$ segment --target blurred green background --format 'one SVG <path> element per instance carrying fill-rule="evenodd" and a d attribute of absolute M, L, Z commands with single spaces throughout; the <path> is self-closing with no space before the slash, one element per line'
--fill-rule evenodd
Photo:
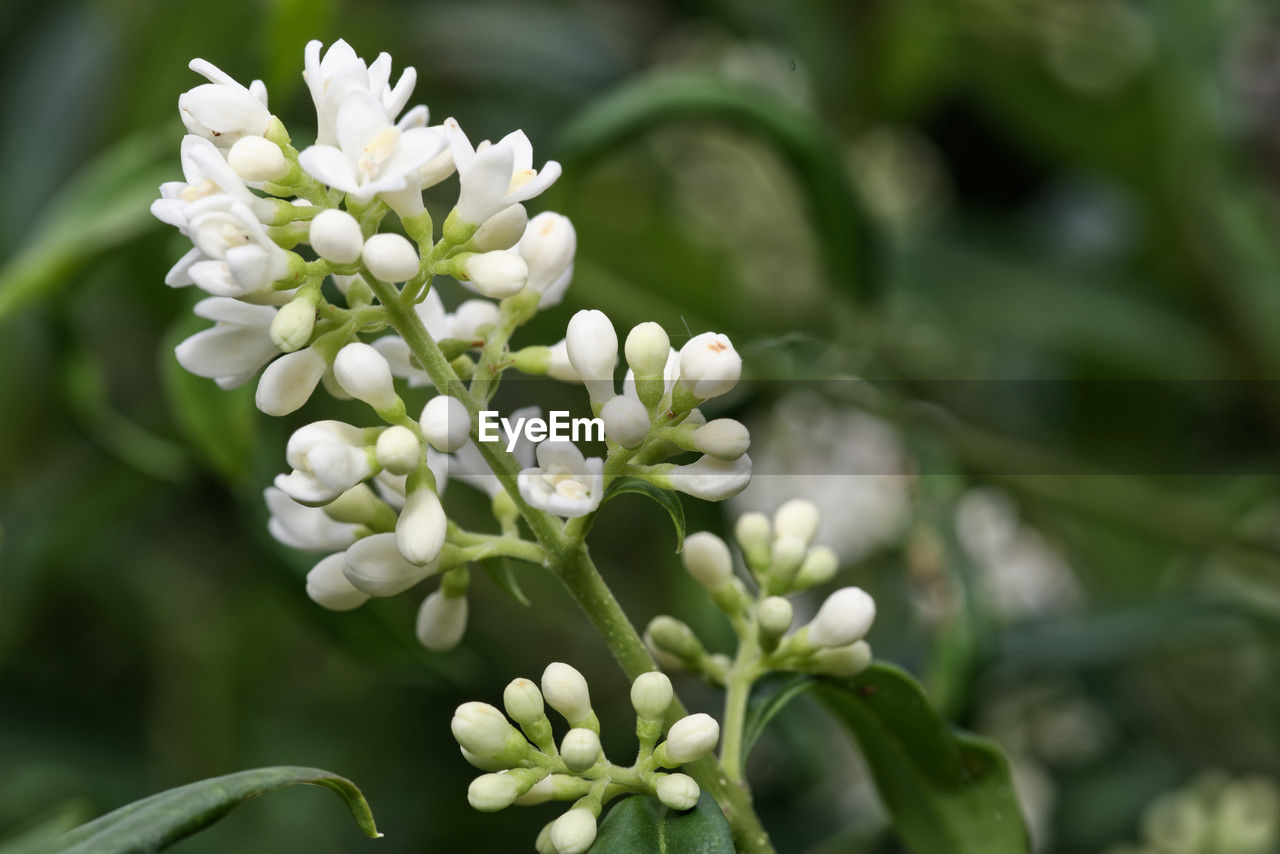
<path fill-rule="evenodd" d="M 264 78 L 274 110 L 305 143 L 311 107 L 299 75 L 304 42 L 345 37 L 366 58 L 383 49 L 420 72 L 417 94 L 436 122 L 454 114 L 475 140 L 525 128 L 540 156 L 563 160 L 566 176 L 531 208 L 563 211 L 579 228 L 577 275 L 564 305 L 540 318 L 525 341 L 553 341 L 577 307 L 603 307 L 620 327 L 656 319 L 674 334 L 711 328 L 731 333 L 755 379 L 715 408 L 752 425 L 759 484 L 733 507 L 773 505 L 798 492 L 818 499 L 846 560 L 840 581 L 868 587 L 881 605 L 872 645 L 917 674 L 957 724 L 993 736 L 1009 751 L 1040 851 L 1095 852 L 1192 819 L 1187 801 L 1143 815 L 1157 796 L 1215 772 L 1238 781 L 1251 827 L 1273 828 L 1280 754 L 1280 493 L 1276 477 L 1280 427 L 1280 13 L 1264 0 L 880 0 L 876 2 L 422 2 L 285 0 L 9 2 L 0 7 L 0 526 L 0 839 L 47 815 L 87 816 L 194 779 L 267 764 L 314 764 L 361 784 L 388 838 L 368 844 L 326 793 L 290 790 L 250 804 L 179 851 L 531 850 L 542 809 L 477 815 L 464 802 L 470 776 L 447 730 L 452 708 L 563 658 L 590 674 L 609 750 L 633 750 L 624 683 L 557 585 L 525 570 L 526 610 L 477 578 L 464 647 L 430 656 L 412 638 L 412 596 L 334 615 L 311 605 L 300 582 L 310 562 L 267 538 L 259 491 L 282 466 L 287 431 L 326 412 L 323 402 L 283 421 L 254 413 L 251 387 L 228 395 L 174 365 L 172 343 L 194 330 L 191 294 L 162 285 L 183 242 L 146 213 L 158 183 L 178 174 L 176 95 L 197 83 L 186 61 L 204 56 L 241 80 Z M 784 712 L 751 761 L 759 809 L 782 851 L 895 851 L 853 752 L 814 707 L 800 701 Z M 609 506 L 593 534 L 598 563 L 637 624 L 669 611 L 725 644 L 729 633 L 677 565 L 662 512 L 632 496 Z M 730 508 L 689 504 L 690 527 L 725 531 Z M 714 712 L 717 696 L 682 679 L 691 706 Z M 457 514 L 479 521 L 482 506 L 456 486 Z M 1224 852 L 1273 850 L 1264 845 L 1168 849 Z"/>

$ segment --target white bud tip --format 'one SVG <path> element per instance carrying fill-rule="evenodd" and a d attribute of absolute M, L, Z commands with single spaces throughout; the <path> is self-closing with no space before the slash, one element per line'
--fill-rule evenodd
<path fill-rule="evenodd" d="M 461 640 L 467 624 L 468 604 L 465 596 L 453 597 L 446 596 L 442 591 L 436 590 L 425 599 L 418 613 L 415 628 L 417 637 L 424 647 L 433 651 L 444 651 L 455 648 Z"/>
<path fill-rule="evenodd" d="M 497 250 L 474 255 L 465 262 L 466 277 L 481 294 L 494 299 L 501 299 L 515 295 L 523 289 L 527 281 L 529 274 L 527 263 L 517 252 L 506 250 Z"/>
<path fill-rule="evenodd" d="M 771 596 L 762 600 L 757 608 L 757 621 L 762 632 L 776 637 L 781 635 L 789 629 L 794 618 L 793 607 L 787 599 L 779 596 Z"/>
<path fill-rule="evenodd" d="M 227 154 L 228 165 L 244 180 L 253 183 L 274 181 L 283 178 L 289 171 L 289 163 L 278 146 L 261 136 L 245 136 L 234 143 Z"/>
<path fill-rule="evenodd" d="M 334 375 L 341 388 L 348 394 L 379 410 L 391 408 L 397 400 L 390 367 L 386 359 L 373 346 L 360 342 L 354 342 L 343 346 L 334 361 Z"/>
<path fill-rule="evenodd" d="M 569 769 L 575 773 L 584 771 L 592 766 L 599 760 L 601 753 L 601 744 L 598 735 L 592 730 L 584 728 L 573 728 L 565 735 L 560 748 L 561 757 Z"/>
<path fill-rule="evenodd" d="M 518 781 L 511 775 L 499 772 L 486 774 L 476 778 L 468 787 L 468 802 L 475 809 L 482 812 L 494 812 L 504 809 L 512 804 L 518 795 L 519 789 Z"/>
<path fill-rule="evenodd" d="M 717 590 L 729 581 L 732 576 L 732 557 L 728 547 L 723 540 L 714 534 L 705 531 L 695 533 L 687 538 L 681 556 L 687 571 L 703 586 L 709 590 Z"/>
<path fill-rule="evenodd" d="M 624 352 L 629 367 L 640 377 L 654 377 L 662 375 L 670 352 L 670 341 L 668 335 L 659 324 L 652 322 L 644 322 L 632 328 L 625 341 Z"/>
<path fill-rule="evenodd" d="M 436 449 L 445 453 L 455 452 L 467 442 L 471 426 L 471 420 L 464 404 L 454 397 L 443 395 L 439 395 L 429 400 L 421 413 L 420 426 L 427 441 Z"/>
<path fill-rule="evenodd" d="M 700 789 L 697 783 L 690 777 L 684 774 L 669 774 L 663 776 L 657 783 L 655 788 L 657 797 L 661 803 L 671 809 L 684 811 L 693 808 L 697 803 L 700 797 Z"/>
<path fill-rule="evenodd" d="M 719 737 L 719 727 L 715 719 L 704 713 L 698 713 L 679 719 L 670 729 L 665 743 L 668 758 L 676 764 L 683 764 L 695 761 L 709 754 L 715 747 Z"/>
<path fill-rule="evenodd" d="M 784 503 L 774 514 L 774 529 L 777 536 L 794 536 L 807 544 L 812 541 L 820 522 L 820 514 L 816 505 L 811 501 L 797 498 Z"/>
<path fill-rule="evenodd" d="M 846 587 L 832 593 L 822 605 L 809 627 L 808 641 L 816 647 L 839 647 L 851 644 L 862 639 L 869 630 L 874 620 L 876 611 L 875 603 L 871 596 L 858 587 Z"/>
<path fill-rule="evenodd" d="M 559 662 L 553 662 L 545 669 L 541 682 L 541 689 L 547 703 L 569 721 L 571 725 L 588 718 L 592 713 L 588 686 L 586 680 L 579 671 L 567 664 Z"/>
<path fill-rule="evenodd" d="M 600 412 L 600 418 L 604 421 L 605 434 L 612 441 L 624 448 L 633 449 L 639 447 L 647 437 L 650 427 L 650 420 L 646 408 L 638 399 L 625 395 L 617 395 L 604 404 Z"/>
<path fill-rule="evenodd" d="M 375 448 L 375 454 L 379 464 L 390 473 L 398 475 L 408 474 L 416 468 L 420 460 L 421 446 L 417 436 L 408 428 L 401 426 L 392 426 L 382 431 L 377 440 Z"/>
<path fill-rule="evenodd" d="M 695 449 L 723 460 L 736 460 L 748 451 L 750 444 L 750 434 L 745 426 L 733 419 L 716 419 L 697 428 L 693 435 L 693 444 Z"/>
<path fill-rule="evenodd" d="M 320 257 L 331 262 L 341 264 L 351 264 L 360 259 L 364 245 L 364 238 L 358 221 L 347 212 L 334 209 L 327 209 L 318 214 L 311 222 L 309 229 L 309 241 L 312 247 Z"/>
<path fill-rule="evenodd" d="M 379 233 L 368 238 L 364 244 L 362 254 L 365 263 L 372 275 L 381 280 L 389 282 L 400 282 L 407 281 L 418 273 L 420 263 L 418 254 L 412 243 L 403 236 L 392 233 Z"/>
<path fill-rule="evenodd" d="M 521 677 L 515 679 L 507 685 L 503 695 L 504 706 L 509 716 L 514 720 L 523 725 L 531 724 L 544 716 L 544 703 L 542 695 L 537 686 L 529 679 Z"/>
<path fill-rule="evenodd" d="M 631 702 L 639 718 L 646 720 L 662 720 L 674 696 L 672 683 L 666 675 L 656 671 L 642 674 L 633 682 L 630 693 Z"/>
<path fill-rule="evenodd" d="M 318 604 L 327 609 L 337 611 L 346 611 L 359 607 L 370 598 L 367 594 L 357 589 L 348 581 L 343 572 L 343 555 L 339 553 L 324 558 L 306 576 L 306 590 L 309 597 Z"/>
<path fill-rule="evenodd" d="M 574 808 L 565 813 L 552 823 L 550 831 L 550 840 L 557 854 L 584 854 L 591 846 L 595 840 L 597 832 L 596 818 L 592 812 L 585 808 Z"/>
<path fill-rule="evenodd" d="M 726 335 L 708 332 L 693 337 L 680 350 L 680 382 L 696 398 L 703 400 L 724 394 L 736 386 L 741 374 L 742 360 Z"/>

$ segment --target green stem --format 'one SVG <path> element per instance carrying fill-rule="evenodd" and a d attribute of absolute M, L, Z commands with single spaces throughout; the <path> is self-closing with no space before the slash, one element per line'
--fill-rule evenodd
<path fill-rule="evenodd" d="M 743 741 L 748 701 L 752 687 L 757 676 L 760 651 L 757 635 L 757 627 L 753 618 L 739 633 L 738 652 L 726 678 L 726 693 L 721 744 L 721 762 L 728 777 L 736 783 L 745 780 L 744 768 Z"/>

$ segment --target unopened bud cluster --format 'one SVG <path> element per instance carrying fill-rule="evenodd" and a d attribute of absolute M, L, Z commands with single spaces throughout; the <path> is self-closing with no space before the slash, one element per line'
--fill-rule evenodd
<path fill-rule="evenodd" d="M 612 799 L 625 794 L 653 795 L 672 810 L 692 809 L 701 795 L 694 779 L 672 770 L 710 755 L 719 740 L 719 724 L 705 713 L 685 716 L 666 729 L 665 718 L 674 696 L 669 678 L 655 671 L 636 678 L 631 689 L 639 748 L 635 761 L 629 766 L 614 765 L 602 752 L 599 726 L 585 678 L 573 667 L 559 662 L 548 665 L 538 685 L 526 678 L 515 678 L 502 693 L 505 712 L 483 702 L 467 702 L 457 708 L 450 726 L 466 760 L 485 773 L 473 780 L 467 794 L 472 808 L 489 813 L 513 805 L 536 805 L 552 801 L 571 802 L 570 808 L 544 828 L 535 845 L 541 854 L 582 854 L 594 843 L 601 809 Z M 546 710 L 549 705 L 570 727 L 557 744 Z"/>

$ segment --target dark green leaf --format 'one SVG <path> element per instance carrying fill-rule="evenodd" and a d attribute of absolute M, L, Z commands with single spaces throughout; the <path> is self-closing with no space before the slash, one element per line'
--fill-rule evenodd
<path fill-rule="evenodd" d="M 920 685 L 910 675 L 897 668 L 877 662 L 851 681 L 821 680 L 812 687 L 818 697 L 849 730 L 866 759 L 876 785 L 902 842 L 915 854 L 1025 854 L 1030 848 L 1022 814 L 1014 792 L 1007 761 L 992 743 L 970 735 L 953 733 L 947 723 L 931 708 Z"/>
<path fill-rule="evenodd" d="M 596 840 L 589 852 L 596 854 L 615 854 L 620 851 L 629 854 L 733 854 L 734 848 L 729 825 L 716 802 L 704 791 L 697 805 L 690 811 L 672 811 L 653 798 L 646 796 L 631 796 L 621 801 L 608 812 L 600 826 Z"/>
<path fill-rule="evenodd" d="M 330 789 L 340 796 L 365 834 L 373 838 L 380 837 L 367 803 L 358 788 L 350 780 L 319 769 L 285 766 L 244 771 L 202 781 L 166 791 L 120 808 L 63 835 L 56 850 L 62 854 L 128 854 L 159 851 L 221 819 L 237 806 L 262 794 L 298 784 L 310 784 Z"/>
<path fill-rule="evenodd" d="M 641 478 L 620 478 L 612 483 L 603 498 L 601 504 L 610 500 L 618 495 L 626 493 L 635 493 L 648 497 L 656 502 L 666 510 L 675 528 L 677 543 L 676 551 L 680 552 L 683 547 L 686 527 L 683 507 L 678 497 L 674 492 L 662 489 L 650 482 Z"/>
<path fill-rule="evenodd" d="M 489 578 L 496 587 L 515 601 L 526 607 L 530 606 L 531 602 L 521 588 L 515 575 L 511 560 L 504 557 L 499 557 L 479 562 L 481 566 Z"/>
<path fill-rule="evenodd" d="M 813 676 L 799 675 L 790 679 L 776 691 L 758 701 L 749 709 L 745 725 L 743 744 L 743 756 L 748 756 L 769 722 L 790 702 L 811 688 L 816 681 Z"/>

